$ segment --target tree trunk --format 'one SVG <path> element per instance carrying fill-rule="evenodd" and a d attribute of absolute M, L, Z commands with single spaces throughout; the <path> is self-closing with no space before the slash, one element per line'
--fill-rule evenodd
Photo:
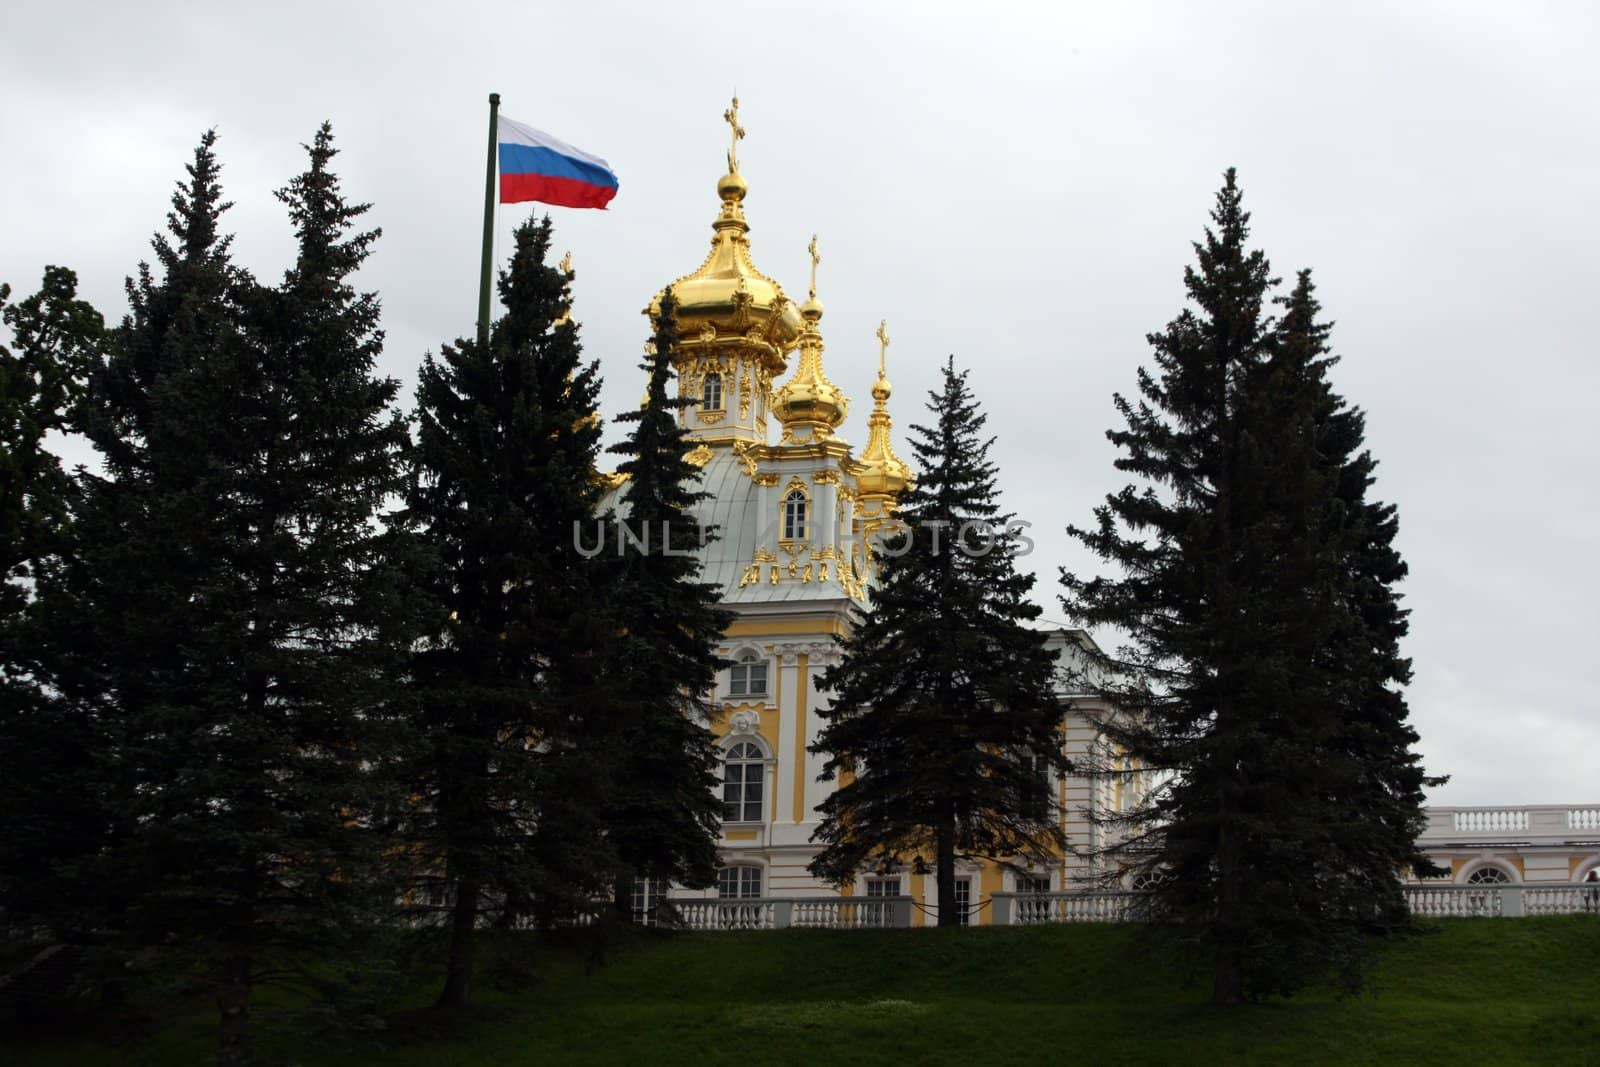
<path fill-rule="evenodd" d="M 961 925 L 955 887 L 955 829 L 953 817 L 941 817 L 941 824 L 936 831 L 936 879 L 939 927 Z"/>
<path fill-rule="evenodd" d="M 1214 961 L 1212 1003 L 1221 1006 L 1237 1005 L 1243 1002 L 1243 932 L 1240 922 L 1243 901 L 1240 889 L 1240 870 L 1234 836 L 1225 824 L 1219 831 L 1218 848 L 1218 912 L 1216 924 L 1216 955 Z"/>
<path fill-rule="evenodd" d="M 244 1067 L 254 1061 L 249 1014 L 251 987 L 251 959 L 245 955 L 235 955 L 225 960 L 221 966 L 216 1000 L 220 1012 L 218 1067 Z"/>
<path fill-rule="evenodd" d="M 446 980 L 436 1005 L 443 1008 L 461 1008 L 467 1006 L 475 953 L 475 931 L 480 893 L 480 881 L 476 875 L 467 875 L 458 880 L 452 912 L 450 943 Z"/>
<path fill-rule="evenodd" d="M 619 876 L 614 883 L 612 904 L 619 922 L 630 923 L 632 919 L 632 900 L 633 878 L 629 876 Z"/>

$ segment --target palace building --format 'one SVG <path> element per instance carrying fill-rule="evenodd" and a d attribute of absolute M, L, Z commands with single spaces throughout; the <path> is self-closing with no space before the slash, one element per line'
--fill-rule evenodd
<path fill-rule="evenodd" d="M 819 675 L 836 659 L 834 640 L 851 626 L 851 608 L 865 603 L 875 576 L 868 537 L 896 521 L 896 505 L 914 474 L 893 449 L 885 326 L 877 330 L 878 364 L 865 445 L 858 452 L 838 434 L 851 400 L 827 374 L 814 238 L 808 299 L 798 305 L 753 260 L 744 205 L 748 187 L 738 162 L 738 99 L 724 116 L 733 131 L 708 253 L 698 268 L 672 282 L 681 344 L 673 364 L 681 395 L 691 401 L 679 415 L 694 445 L 686 457 L 701 470 L 700 522 L 720 532 L 702 551 L 702 581 L 716 585 L 735 618 L 719 651 L 732 665 L 719 673 L 711 723 L 722 756 L 722 867 L 716 889 L 692 891 L 640 881 L 635 888 L 635 916 L 648 923 L 668 897 L 686 914 L 713 914 L 701 901 L 716 900 L 714 925 L 802 924 L 807 913 L 820 925 L 851 925 L 848 903 L 883 898 L 879 911 L 857 914 L 863 924 L 885 924 L 893 900 L 896 925 L 932 925 L 937 904 L 932 867 L 863 874 L 850 886 L 834 887 L 809 874 L 820 804 L 833 784 L 818 781 L 823 758 L 807 751 L 818 735 Z M 968 922 L 1018 921 L 1011 894 L 1082 892 L 1087 899 L 1106 888 L 1108 871 L 1081 857 L 1101 852 L 1100 817 L 1136 803 L 1137 776 L 1111 774 L 1098 778 L 1069 775 L 1057 782 L 1058 812 L 1074 854 L 973 865 L 957 871 Z M 1480 847 L 1508 844 L 1470 831 L 1476 824 L 1453 813 L 1435 820 L 1470 832 L 1439 835 L 1440 855 L 1463 881 L 1488 868 L 1512 877 L 1580 879 L 1600 865 L 1600 841 L 1561 850 L 1551 839 L 1528 845 L 1514 862 L 1502 862 Z M 1089 716 L 1107 712 L 1093 695 L 1062 689 L 1068 709 L 1063 741 L 1075 766 L 1115 767 L 1114 754 L 1099 749 Z M 1068 678 L 1091 670 L 1099 652 L 1086 631 L 1061 629 L 1049 638 Z M 1577 817 L 1584 830 L 1600 825 L 1600 805 Z M 660 292 L 645 312 L 659 314 Z M 610 475 L 613 504 L 621 481 Z"/>

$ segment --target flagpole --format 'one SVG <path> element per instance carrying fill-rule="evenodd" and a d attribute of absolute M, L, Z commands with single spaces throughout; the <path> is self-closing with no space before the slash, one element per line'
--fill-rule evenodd
<path fill-rule="evenodd" d="M 489 337 L 490 292 L 493 258 L 493 232 L 497 151 L 497 115 L 500 99 L 499 93 L 490 93 L 489 98 L 490 111 L 487 153 L 482 250 L 478 312 L 478 341 L 481 349 L 487 349 Z"/>

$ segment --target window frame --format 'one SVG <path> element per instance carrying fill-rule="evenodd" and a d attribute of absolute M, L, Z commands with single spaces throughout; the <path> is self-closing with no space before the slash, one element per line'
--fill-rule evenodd
<path fill-rule="evenodd" d="M 764 698 L 770 696 L 770 664 L 767 658 L 753 651 L 748 650 L 739 654 L 729 669 L 729 697 L 757 698 Z M 760 688 L 754 688 L 751 684 L 751 675 L 757 668 L 760 672 Z"/>
<path fill-rule="evenodd" d="M 723 825 L 746 825 L 763 823 L 766 817 L 767 783 L 767 769 L 772 761 L 761 745 L 752 739 L 740 738 L 723 747 L 721 756 L 722 770 L 722 783 Z M 756 795 L 754 800 L 755 818 L 748 818 L 752 801 L 748 795 L 753 784 Z M 738 790 L 738 800 L 729 800 L 729 790 L 735 786 Z M 738 806 L 734 810 L 738 817 L 729 817 L 729 804 Z M 737 781 L 731 775 L 736 768 L 738 773 Z"/>
<path fill-rule="evenodd" d="M 759 865 L 734 863 L 719 868 L 717 872 L 716 900 L 739 901 L 761 899 L 765 881 L 765 869 Z M 732 896 L 725 893 L 725 882 L 731 882 L 731 886 L 735 891 Z M 755 893 L 744 892 L 753 883 Z M 730 874 L 732 878 L 724 878 Z"/>
<path fill-rule="evenodd" d="M 780 503 L 781 541 L 792 543 L 809 541 L 811 525 L 811 499 L 803 486 L 791 483 L 785 492 Z"/>
<path fill-rule="evenodd" d="M 965 926 L 974 925 L 973 894 L 974 879 L 970 877 L 958 877 L 955 881 L 955 901 L 958 911 L 956 925 Z"/>
<path fill-rule="evenodd" d="M 720 372 L 713 371 L 706 374 L 702 380 L 699 411 L 720 411 L 725 410 L 723 406 L 723 380 Z"/>

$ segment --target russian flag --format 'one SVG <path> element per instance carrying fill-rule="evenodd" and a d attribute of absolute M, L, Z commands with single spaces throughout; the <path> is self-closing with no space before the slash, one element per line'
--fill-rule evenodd
<path fill-rule="evenodd" d="M 501 203 L 536 201 L 559 206 L 603 209 L 618 192 L 618 179 L 605 160 L 564 143 L 550 135 L 499 114 L 496 125 Z"/>

